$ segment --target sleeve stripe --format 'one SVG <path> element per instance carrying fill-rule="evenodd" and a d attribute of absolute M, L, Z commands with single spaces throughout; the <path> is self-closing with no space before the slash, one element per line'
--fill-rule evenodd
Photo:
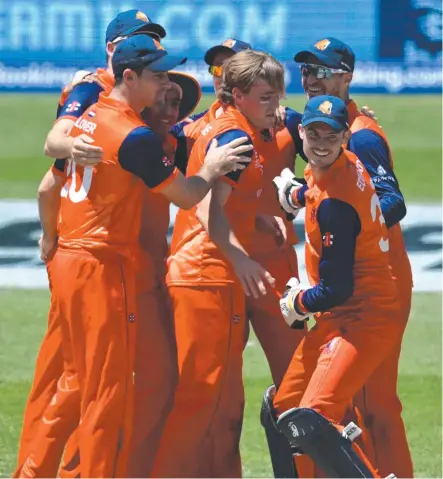
<path fill-rule="evenodd" d="M 179 168 L 174 168 L 174 169 L 171 173 L 163 182 L 159 184 L 155 187 L 154 188 L 150 188 L 152 192 L 157 192 L 159 191 L 171 183 L 180 173 L 181 172 L 177 169 Z"/>

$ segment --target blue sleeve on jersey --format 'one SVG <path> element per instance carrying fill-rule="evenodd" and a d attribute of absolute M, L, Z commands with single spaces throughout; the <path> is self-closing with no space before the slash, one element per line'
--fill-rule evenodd
<path fill-rule="evenodd" d="M 177 144 L 175 154 L 175 166 L 180 170 L 183 175 L 186 175 L 187 166 L 190 152 L 187 151 L 188 147 L 187 139 L 184 131 L 184 127 L 193 122 L 188 120 L 183 120 L 173 126 L 170 130 L 170 134 L 174 136 L 177 140 Z"/>
<path fill-rule="evenodd" d="M 294 110 L 286 106 L 286 114 L 285 125 L 290 133 L 296 147 L 297 154 L 300 154 L 300 152 L 303 152 L 303 143 L 300 137 L 298 127 L 301 122 L 302 115 Z"/>
<path fill-rule="evenodd" d="M 185 126 L 199 119 L 207 113 L 207 110 L 203 111 L 203 112 L 193 115 L 190 116 L 177 123 L 170 129 L 170 133 L 177 139 L 181 136 L 185 136 L 183 130 Z"/>
<path fill-rule="evenodd" d="M 307 184 L 302 185 L 297 192 L 297 201 L 300 205 L 304 207 L 305 205 L 305 195 L 308 190 L 309 189 Z"/>
<path fill-rule="evenodd" d="M 57 170 L 63 173 L 64 173 L 64 171 L 67 159 L 56 159 L 53 165 Z"/>
<path fill-rule="evenodd" d="M 97 82 L 84 82 L 74 87 L 63 106 L 59 110 L 57 114 L 57 118 L 65 116 L 72 116 L 77 118 L 81 116 L 90 106 L 98 101 L 99 94 L 104 90 Z"/>
<path fill-rule="evenodd" d="M 391 167 L 388 148 L 383 138 L 379 136 L 375 131 L 364 129 L 353 133 L 348 144 L 348 149 L 358 156 L 368 171 L 380 200 L 382 212 L 388 228 L 396 224 L 404 218 L 406 214 L 406 208 L 404 199 L 399 187 L 397 179 Z"/>
<path fill-rule="evenodd" d="M 135 129 L 130 132 L 123 142 L 118 152 L 118 159 L 122 168 L 132 173 L 142 179 L 149 188 L 154 188 L 159 185 L 169 177 L 173 172 L 175 168 L 173 162 L 169 160 L 164 152 L 161 141 L 157 135 L 147 127 L 143 126 Z"/>
<path fill-rule="evenodd" d="M 205 111 L 196 114 L 190 115 L 189 118 L 193 121 L 195 121 L 199 119 L 205 115 L 208 111 L 209 110 L 203 110 Z"/>
<path fill-rule="evenodd" d="M 309 312 L 320 312 L 327 311 L 343 303 L 352 296 L 354 288 L 354 262 L 356 241 L 361 229 L 360 219 L 355 209 L 349 204 L 337 199 L 329 198 L 322 201 L 317 211 L 317 221 L 320 229 L 322 240 L 322 250 L 319 267 L 319 284 L 305 291 L 302 297 L 302 304 Z"/>
<path fill-rule="evenodd" d="M 190 152 L 187 151 L 188 145 L 186 136 L 184 131 L 184 127 L 189 124 L 199 119 L 206 114 L 208 110 L 206 110 L 198 114 L 192 115 L 176 124 L 170 129 L 170 133 L 176 138 L 177 142 L 177 146 L 175 154 L 175 164 L 178 169 L 186 176 L 186 171 Z"/>
<path fill-rule="evenodd" d="M 216 136 L 215 138 L 217 141 L 219 147 L 227 144 L 236 139 L 241 138 L 247 137 L 248 141 L 243 144 L 253 144 L 251 139 L 249 135 L 245 132 L 239 129 L 232 129 Z M 236 171 L 232 171 L 224 176 L 237 183 L 240 180 L 241 173 L 246 170 L 238 170 Z M 246 156 L 252 158 L 252 154 L 253 150 L 242 154 L 242 156 Z M 209 144 L 207 150 L 208 150 L 210 145 Z"/>

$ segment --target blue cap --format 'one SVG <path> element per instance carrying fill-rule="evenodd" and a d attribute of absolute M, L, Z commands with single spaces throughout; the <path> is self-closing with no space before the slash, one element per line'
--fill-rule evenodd
<path fill-rule="evenodd" d="M 107 28 L 105 37 L 106 43 L 111 42 L 120 37 L 124 37 L 136 33 L 141 33 L 152 34 L 160 38 L 164 38 L 166 35 L 165 29 L 160 25 L 155 23 L 144 13 L 136 9 L 129 10 L 119 13 L 109 24 Z"/>
<path fill-rule="evenodd" d="M 311 98 L 306 105 L 304 111 L 302 118 L 302 127 L 305 127 L 312 123 L 319 122 L 327 124 L 335 130 L 339 131 L 344 130 L 349 128 L 349 119 L 346 105 L 340 98 L 329 95 L 322 95 Z"/>
<path fill-rule="evenodd" d="M 112 66 L 115 77 L 122 73 L 126 69 L 136 69 L 142 67 L 146 67 L 155 72 L 166 72 L 176 67 L 185 63 L 187 59 L 182 57 L 174 56 L 169 55 L 160 42 L 146 35 L 134 35 L 120 42 L 117 46 L 112 57 Z"/>
<path fill-rule="evenodd" d="M 295 62 L 300 63 L 312 63 L 310 57 L 314 56 L 319 61 L 321 65 L 335 69 L 341 69 L 350 72 L 354 72 L 355 60 L 355 55 L 350 46 L 332 37 L 328 37 L 317 42 L 307 49 L 297 53 L 294 58 Z"/>
<path fill-rule="evenodd" d="M 213 62 L 217 54 L 223 52 L 228 52 L 237 53 L 243 50 L 252 49 L 251 44 L 235 39 L 229 39 L 225 41 L 220 45 L 217 45 L 209 49 L 206 53 L 204 57 L 204 61 L 209 65 L 213 65 Z"/>

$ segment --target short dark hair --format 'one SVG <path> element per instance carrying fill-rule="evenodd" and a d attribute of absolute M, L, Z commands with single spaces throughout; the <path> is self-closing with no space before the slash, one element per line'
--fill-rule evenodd
<path fill-rule="evenodd" d="M 123 71 L 116 73 L 114 73 L 115 85 L 116 86 L 120 85 L 123 81 L 123 75 L 124 69 Z M 127 68 L 124 70 L 129 69 L 135 72 L 138 77 L 139 77 L 142 75 L 143 71 L 146 67 L 144 66 L 140 66 L 142 67 L 132 68 Z"/>

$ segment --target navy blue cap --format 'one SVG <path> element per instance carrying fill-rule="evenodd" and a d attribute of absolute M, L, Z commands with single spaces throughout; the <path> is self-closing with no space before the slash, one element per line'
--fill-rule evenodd
<path fill-rule="evenodd" d="M 252 46 L 248 43 L 235 39 L 229 39 L 225 41 L 220 45 L 217 45 L 209 49 L 206 53 L 204 57 L 204 61 L 209 65 L 213 65 L 213 62 L 217 54 L 223 52 L 228 52 L 237 53 L 243 50 L 252 49 Z"/>
<path fill-rule="evenodd" d="M 125 69 L 136 69 L 142 67 L 146 67 L 155 72 L 166 72 L 176 67 L 185 63 L 187 59 L 182 57 L 169 55 L 160 42 L 146 35 L 133 35 L 118 44 L 112 57 L 112 66 L 114 75 L 122 74 Z"/>
<path fill-rule="evenodd" d="M 302 127 L 305 127 L 312 123 L 319 122 L 327 124 L 335 130 L 339 131 L 344 130 L 349 128 L 349 118 L 346 105 L 340 98 L 329 95 L 320 95 L 310 99 L 306 105 L 302 117 Z"/>
<path fill-rule="evenodd" d="M 119 13 L 109 24 L 107 28 L 105 37 L 106 43 L 114 41 L 117 37 L 124 37 L 136 33 L 140 33 L 153 34 L 161 39 L 166 36 L 166 30 L 160 25 L 155 23 L 144 13 L 136 9 L 129 10 Z"/>
<path fill-rule="evenodd" d="M 355 60 L 355 55 L 350 46 L 332 37 L 328 37 L 315 43 L 307 49 L 297 53 L 294 58 L 295 62 L 300 63 L 308 63 L 311 56 L 313 56 L 324 66 L 335 69 L 341 69 L 350 72 L 354 72 Z"/>

